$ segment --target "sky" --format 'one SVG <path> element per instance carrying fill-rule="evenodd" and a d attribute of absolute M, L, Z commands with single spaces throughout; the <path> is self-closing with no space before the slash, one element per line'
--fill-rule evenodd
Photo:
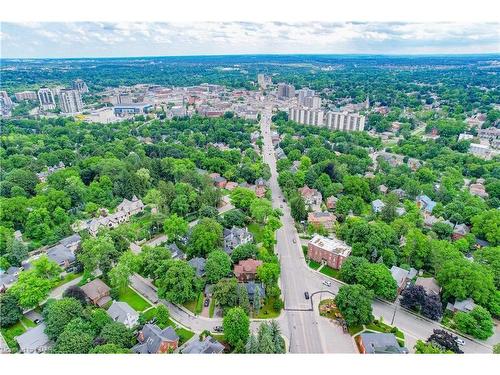
<path fill-rule="evenodd" d="M 500 53 L 500 23 L 461 23 L 451 22 L 429 23 L 405 22 L 315 22 L 299 23 L 273 22 L 194 22 L 187 23 L 139 22 L 48 22 L 40 23 L 30 22 L 18 23 L 2 22 L 0 34 L 0 50 L 2 58 L 51 58 L 96 57 L 159 56 L 248 54 L 445 54 Z"/>

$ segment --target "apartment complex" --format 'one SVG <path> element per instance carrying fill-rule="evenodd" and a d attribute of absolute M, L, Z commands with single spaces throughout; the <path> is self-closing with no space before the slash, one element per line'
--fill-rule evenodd
<path fill-rule="evenodd" d="M 38 91 L 38 99 L 42 110 L 52 110 L 56 108 L 55 96 L 54 95 L 50 88 L 40 88 Z"/>
<path fill-rule="evenodd" d="M 293 107 L 289 109 L 289 119 L 301 124 L 326 127 L 332 130 L 345 131 L 347 132 L 352 131 L 363 131 L 365 124 L 365 116 L 357 114 L 345 112 L 337 112 L 308 109 Z"/>
<path fill-rule="evenodd" d="M 83 108 L 83 104 L 80 92 L 76 90 L 70 89 L 62 89 L 59 96 L 60 104 L 62 112 L 67 113 L 75 113 L 82 112 Z"/>
<path fill-rule="evenodd" d="M 284 83 L 279 83 L 278 86 L 277 94 L 278 98 L 282 99 L 287 98 L 293 98 L 295 95 L 295 86 Z"/>
<path fill-rule="evenodd" d="M 37 100 L 37 96 L 36 92 L 32 91 L 21 91 L 23 92 L 19 92 L 15 93 L 15 97 L 17 101 L 32 100 Z"/>
<path fill-rule="evenodd" d="M 73 81 L 72 85 L 72 89 L 77 91 L 80 93 L 88 93 L 89 91 L 88 87 L 84 81 L 80 79 L 76 79 L 78 80 Z"/>
<path fill-rule="evenodd" d="M 319 263 L 323 263 L 334 269 L 340 269 L 344 261 L 351 253 L 351 247 L 344 242 L 336 238 L 332 239 L 317 234 L 308 242 L 308 257 L 313 260 Z"/>

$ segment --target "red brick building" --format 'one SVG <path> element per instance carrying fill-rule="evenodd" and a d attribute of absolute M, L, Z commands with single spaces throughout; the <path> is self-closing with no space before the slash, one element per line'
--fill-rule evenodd
<path fill-rule="evenodd" d="M 322 236 L 316 234 L 308 243 L 308 257 L 313 260 L 319 263 L 323 263 L 334 269 L 340 269 L 344 260 L 351 254 L 351 247 L 344 242 L 338 239 L 332 239 Z"/>
<path fill-rule="evenodd" d="M 245 260 L 241 260 L 238 264 L 234 266 L 234 273 L 239 282 L 245 282 L 255 280 L 256 275 L 258 267 L 262 265 L 262 261 L 253 259 L 249 259 Z"/>

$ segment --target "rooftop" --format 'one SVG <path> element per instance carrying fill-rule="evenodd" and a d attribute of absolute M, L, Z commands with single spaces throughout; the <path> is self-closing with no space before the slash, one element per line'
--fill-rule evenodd
<path fill-rule="evenodd" d="M 327 251 L 340 255 L 347 257 L 351 252 L 351 247 L 343 241 L 336 238 L 328 238 L 317 234 L 308 242 Z"/>

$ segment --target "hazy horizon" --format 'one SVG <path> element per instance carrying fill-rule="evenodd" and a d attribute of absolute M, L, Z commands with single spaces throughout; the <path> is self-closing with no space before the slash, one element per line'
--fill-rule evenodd
<path fill-rule="evenodd" d="M 312 22 L 296 23 L 274 22 L 201 22 L 197 23 L 111 22 L 80 22 L 14 23 L 4 22 L 0 33 L 1 59 L 53 59 L 168 57 L 282 55 L 372 55 L 395 56 L 464 55 L 488 55 L 500 53 L 500 23 L 456 23 L 452 22 L 434 23 L 387 22 Z"/>

